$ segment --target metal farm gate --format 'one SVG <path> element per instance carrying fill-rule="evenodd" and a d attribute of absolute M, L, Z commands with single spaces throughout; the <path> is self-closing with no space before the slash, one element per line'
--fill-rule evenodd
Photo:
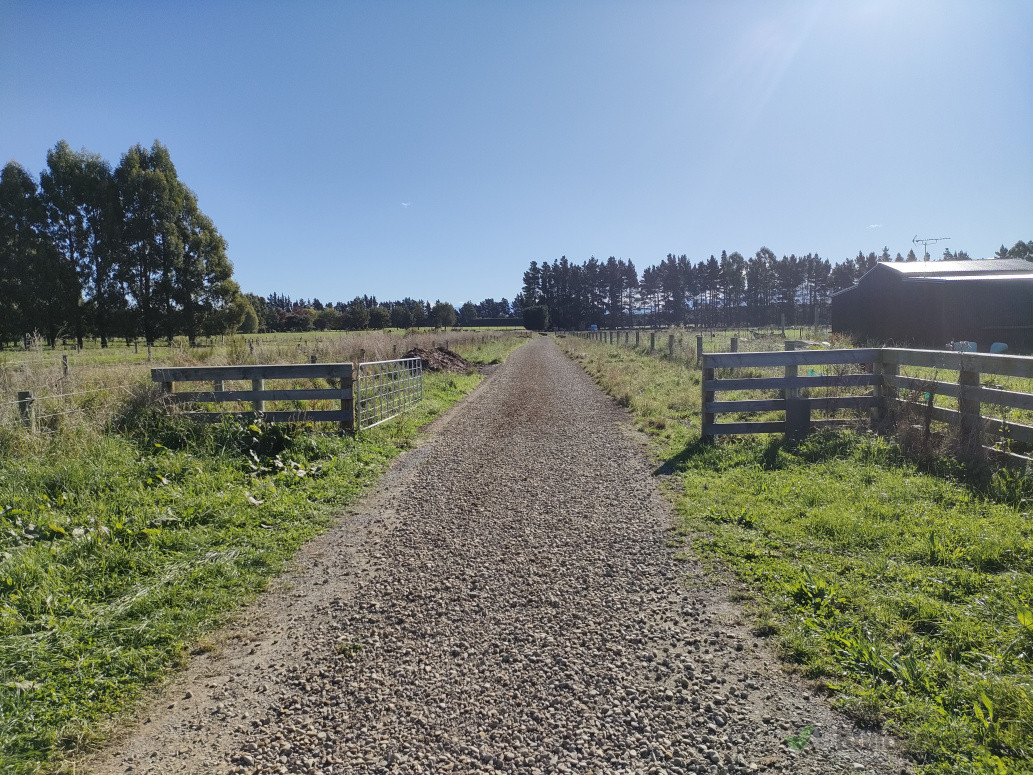
<path fill-rule="evenodd" d="M 423 398 L 422 360 L 417 358 L 359 363 L 355 383 L 355 430 L 372 427 L 395 417 L 416 405 Z"/>

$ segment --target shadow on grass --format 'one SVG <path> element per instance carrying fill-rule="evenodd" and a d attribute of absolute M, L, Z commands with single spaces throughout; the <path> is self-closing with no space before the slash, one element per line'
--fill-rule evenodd
<path fill-rule="evenodd" d="M 713 442 L 697 438 L 654 470 L 654 476 L 669 475 L 691 469 L 726 470 L 743 467 L 757 467 L 763 470 L 779 470 L 795 465 L 814 464 L 836 459 L 858 458 L 877 463 L 898 462 L 900 452 L 891 444 L 871 434 L 822 429 L 798 441 L 790 441 L 779 435 L 744 437 L 729 437 Z"/>
<path fill-rule="evenodd" d="M 685 446 L 680 452 L 665 460 L 653 472 L 653 476 L 669 476 L 692 467 L 696 467 L 699 460 L 704 457 L 715 452 L 716 444 L 698 437 L 697 439 Z"/>
<path fill-rule="evenodd" d="M 715 473 L 744 468 L 755 468 L 761 471 L 773 471 L 804 466 L 818 465 L 834 460 L 847 460 L 859 465 L 886 467 L 912 466 L 918 472 L 955 482 L 976 496 L 1013 505 L 1019 505 L 1033 502 L 1033 478 L 1029 472 L 1014 472 L 993 466 L 984 460 L 964 461 L 948 456 L 923 456 L 910 454 L 891 439 L 869 432 L 821 429 L 798 441 L 790 441 L 780 435 L 743 437 L 726 437 L 712 442 L 697 438 L 666 460 L 653 471 L 654 476 L 668 476 L 693 470 Z"/>

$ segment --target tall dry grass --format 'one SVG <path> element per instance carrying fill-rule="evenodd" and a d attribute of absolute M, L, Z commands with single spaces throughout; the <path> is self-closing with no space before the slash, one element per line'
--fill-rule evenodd
<path fill-rule="evenodd" d="M 154 400 L 156 394 L 150 375 L 151 367 L 254 364 L 321 363 L 387 360 L 399 358 L 414 347 L 460 349 L 491 340 L 527 335 L 518 331 L 485 332 L 481 331 L 391 332 L 375 331 L 290 337 L 275 334 L 244 337 L 229 337 L 213 346 L 190 348 L 177 343 L 170 347 L 132 348 L 115 345 L 109 348 L 67 353 L 67 372 L 60 352 L 48 350 L 41 338 L 31 339 L 26 351 L 0 353 L 0 430 L 8 445 L 16 438 L 52 436 L 56 434 L 97 433 L 128 404 Z M 33 395 L 33 428 L 26 432 L 19 410 L 18 392 L 27 391 Z"/>

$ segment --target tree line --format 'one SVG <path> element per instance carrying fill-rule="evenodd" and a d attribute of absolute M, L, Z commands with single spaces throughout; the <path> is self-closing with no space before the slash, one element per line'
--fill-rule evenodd
<path fill-rule="evenodd" d="M 856 257 L 834 264 L 816 254 L 778 256 L 763 246 L 751 258 L 734 251 L 693 263 L 686 255 L 668 254 L 665 259 L 638 272 L 632 261 L 611 257 L 602 262 L 594 257 L 578 265 L 563 257 L 550 263 L 532 261 L 523 276 L 522 288 L 514 303 L 522 308 L 525 321 L 534 327 L 554 326 L 567 329 L 583 329 L 590 326 L 621 327 L 635 324 L 719 327 L 760 326 L 784 320 L 790 325 L 827 321 L 832 292 L 849 287 L 879 262 L 918 262 L 914 251 L 893 256 L 885 246 L 881 254 L 859 252 Z M 1033 260 L 1033 242 L 1019 242 L 1009 249 L 1002 245 L 994 257 Z M 967 252 L 944 250 L 943 260 L 970 260 Z"/>
<path fill-rule="evenodd" d="M 401 300 L 378 302 L 375 296 L 364 295 L 347 302 L 322 302 L 318 299 L 291 299 L 288 295 L 273 293 L 264 298 L 253 294 L 246 294 L 249 305 L 254 312 L 254 320 L 246 319 L 241 328 L 244 333 L 325 330 L 355 330 L 393 328 L 407 329 L 428 326 L 439 328 L 449 328 L 458 325 L 471 326 L 485 320 L 509 319 L 514 316 L 510 302 L 504 298 L 497 302 L 490 297 L 478 303 L 467 301 L 457 310 L 451 303 L 438 300 L 432 303 L 407 297 Z"/>
<path fill-rule="evenodd" d="M 128 150 L 115 168 L 98 154 L 74 150 L 62 139 L 49 152 L 38 182 L 13 160 L 0 171 L 0 345 L 37 331 L 53 347 L 58 338 L 74 338 L 81 347 L 85 337 L 98 337 L 105 348 L 112 338 L 144 338 L 148 343 L 185 334 L 193 343 L 198 336 L 236 330 L 250 307 L 233 278 L 225 240 L 198 205 L 196 195 L 179 179 L 167 148 L 156 140 L 149 150 L 138 144 Z"/>

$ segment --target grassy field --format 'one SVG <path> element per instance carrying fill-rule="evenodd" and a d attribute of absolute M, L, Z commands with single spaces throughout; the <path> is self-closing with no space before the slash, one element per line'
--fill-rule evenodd
<path fill-rule="evenodd" d="M 152 392 L 144 376 L 111 404 L 106 428 L 87 415 L 41 435 L 7 428 L 0 439 L 0 771 L 19 774 L 54 770 L 71 753 L 94 744 L 104 720 L 129 708 L 145 688 L 177 667 L 235 608 L 261 590 L 303 542 L 326 528 L 345 505 L 376 481 L 395 456 L 415 442 L 420 428 L 478 385 L 480 374 L 427 374 L 424 400 L 416 412 L 353 437 L 316 429 L 233 422 L 203 427 L 160 413 L 148 399 Z M 524 339 L 510 338 L 460 347 L 463 355 L 477 364 L 498 363 Z"/>
<path fill-rule="evenodd" d="M 446 346 L 459 349 L 513 336 L 528 336 L 527 332 L 499 331 L 409 331 L 390 330 L 367 332 L 311 332 L 304 334 L 267 334 L 244 337 L 229 337 L 191 349 L 183 339 L 153 347 L 149 357 L 146 346 L 135 349 L 116 342 L 104 350 L 92 342 L 82 351 L 51 350 L 35 342 L 29 350 L 7 350 L 0 353 L 0 431 L 20 425 L 17 399 L 18 391 L 29 391 L 35 399 L 35 411 L 42 433 L 59 433 L 85 422 L 95 425 L 102 424 L 125 400 L 130 386 L 147 380 L 151 367 L 273 363 L 341 362 L 382 360 L 400 357 L 414 347 Z"/>
<path fill-rule="evenodd" d="M 1033 477 L 931 457 L 916 463 L 890 441 L 862 432 L 822 433 L 792 447 L 774 436 L 724 440 L 712 446 L 699 443 L 700 372 L 683 361 L 568 337 L 558 340 L 610 394 L 630 409 L 640 427 L 649 434 L 683 531 L 694 551 L 715 569 L 732 575 L 760 633 L 772 637 L 783 657 L 833 696 L 834 701 L 863 725 L 884 726 L 904 739 L 926 773 L 1033 773 Z"/>

